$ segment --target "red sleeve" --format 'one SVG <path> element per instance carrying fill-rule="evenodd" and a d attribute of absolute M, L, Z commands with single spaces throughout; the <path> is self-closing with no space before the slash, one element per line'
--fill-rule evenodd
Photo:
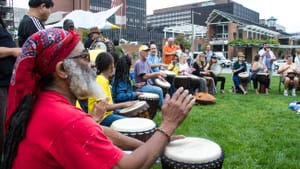
<path fill-rule="evenodd" d="M 85 119 L 78 120 L 71 124 L 67 126 L 55 140 L 51 146 L 49 150 L 56 160 L 60 163 L 63 168 L 78 168 L 101 169 L 109 169 L 113 167 L 123 156 L 123 151 L 117 147 L 113 145 L 111 141 L 105 136 L 100 126 L 92 121 L 88 119 L 84 118 Z"/>

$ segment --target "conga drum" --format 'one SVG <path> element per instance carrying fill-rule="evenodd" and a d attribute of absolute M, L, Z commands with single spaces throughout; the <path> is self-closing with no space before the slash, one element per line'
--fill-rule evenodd
<path fill-rule="evenodd" d="M 198 76 L 194 75 L 190 74 L 192 75 L 189 75 L 190 81 L 190 87 L 189 92 L 193 94 L 194 94 L 195 89 L 198 89 L 200 84 L 200 78 Z M 207 84 L 209 83 L 208 81 Z"/>
<path fill-rule="evenodd" d="M 288 78 L 289 76 L 290 80 L 293 80 L 296 75 L 296 73 L 294 72 L 288 72 L 287 75 Z"/>
<path fill-rule="evenodd" d="M 166 73 L 166 80 L 171 84 L 173 84 L 174 78 L 176 77 L 176 73 L 172 71 L 166 70 L 161 70 L 161 73 L 162 71 L 165 75 Z"/>
<path fill-rule="evenodd" d="M 169 143 L 165 149 L 163 156 L 161 157 L 162 165 L 162 169 L 179 169 L 177 168 L 184 169 L 221 169 L 223 162 L 224 158 L 224 154 L 220 146 L 214 142 L 207 139 L 202 138 L 190 137 L 186 137 L 186 138 L 173 141 Z"/>
<path fill-rule="evenodd" d="M 259 89 L 259 93 L 266 93 L 267 82 L 269 78 L 269 74 L 267 73 L 257 73 L 257 80 L 259 83 L 260 84 Z"/>
<path fill-rule="evenodd" d="M 153 119 L 155 117 L 159 102 L 159 95 L 158 95 L 154 93 L 149 93 L 143 92 L 143 94 L 138 96 L 138 100 L 145 101 L 146 101 L 149 106 L 148 110 L 146 111 L 149 113 L 149 117 L 145 117 L 148 118 Z"/>
<path fill-rule="evenodd" d="M 174 80 L 174 84 L 176 89 L 182 87 L 185 89 L 191 90 L 190 89 L 191 86 L 190 81 L 191 81 L 189 76 L 179 75 L 180 76 L 176 76 Z"/>
<path fill-rule="evenodd" d="M 249 73 L 247 72 L 242 72 L 238 74 L 241 85 L 242 85 L 247 92 L 248 89 L 249 77 Z"/>
<path fill-rule="evenodd" d="M 163 89 L 163 93 L 165 96 L 167 92 L 168 93 L 169 88 L 170 90 L 171 84 L 167 81 L 166 80 L 164 81 L 158 78 L 155 79 L 155 84 L 160 87 L 161 87 L 162 91 Z"/>
<path fill-rule="evenodd" d="M 127 108 L 121 109 L 119 113 L 124 116 L 133 117 L 142 117 L 149 118 L 149 113 L 147 111 L 149 107 L 149 106 L 146 101 L 138 101 L 137 103 Z"/>
<path fill-rule="evenodd" d="M 153 120 L 142 118 L 123 118 L 125 119 L 120 119 L 113 122 L 110 127 L 115 130 L 127 136 L 135 138 L 144 142 L 146 142 L 153 134 L 156 130 L 156 125 Z"/>

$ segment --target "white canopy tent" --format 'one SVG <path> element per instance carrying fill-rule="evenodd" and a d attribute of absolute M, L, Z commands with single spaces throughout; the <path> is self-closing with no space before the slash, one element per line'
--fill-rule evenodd
<path fill-rule="evenodd" d="M 57 27 L 62 27 L 63 25 L 64 20 L 69 19 L 73 21 L 76 28 L 80 28 L 89 29 L 94 27 L 98 27 L 100 29 L 115 29 L 119 28 L 118 26 L 114 25 L 107 21 L 107 19 L 117 12 L 117 10 L 122 6 L 120 5 L 118 6 L 110 9 L 106 11 L 101 12 L 93 13 L 89 11 L 78 10 L 74 10 L 65 16 L 66 17 L 60 18 L 55 15 L 59 15 L 54 13 L 52 18 L 54 18 L 49 20 L 53 23 L 55 18 L 56 18 L 57 19 L 57 23 L 53 24 L 49 25 L 46 25 L 46 28 Z M 60 16 L 62 17 L 63 15 L 62 13 Z"/>

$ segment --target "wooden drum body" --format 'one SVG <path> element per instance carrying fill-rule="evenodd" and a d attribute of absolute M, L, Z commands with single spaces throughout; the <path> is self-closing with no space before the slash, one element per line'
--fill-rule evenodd
<path fill-rule="evenodd" d="M 176 89 L 181 88 L 179 87 L 183 87 L 185 89 L 190 90 L 191 86 L 190 81 L 191 83 L 191 81 L 189 76 L 185 76 L 184 75 L 180 76 L 176 76 L 174 80 L 174 84 Z"/>
<path fill-rule="evenodd" d="M 241 85 L 242 85 L 247 92 L 248 89 L 249 77 L 250 77 L 248 72 L 243 72 L 238 74 Z"/>
<path fill-rule="evenodd" d="M 183 139 L 180 139 L 170 142 L 165 149 L 164 154 L 161 159 L 162 161 L 162 169 L 176 169 L 178 168 L 183 169 L 221 169 L 223 162 L 224 158 L 224 154 L 220 146 L 212 141 L 202 138 L 191 137 L 187 137 Z"/>
<path fill-rule="evenodd" d="M 157 109 L 158 109 L 159 99 L 159 95 L 152 93 L 146 93 L 144 92 L 143 94 L 138 96 L 138 99 L 142 101 L 146 101 L 149 106 L 149 107 L 147 112 L 149 113 L 147 118 L 146 116 L 145 118 L 153 119 L 155 117 Z"/>
<path fill-rule="evenodd" d="M 267 82 L 269 79 L 269 74 L 267 73 L 257 73 L 257 80 L 259 83 L 260 84 L 259 89 L 259 93 L 266 93 Z"/>
<path fill-rule="evenodd" d="M 152 120 L 143 118 L 123 118 L 125 119 L 120 119 L 113 122 L 110 127 L 115 130 L 127 136 L 135 138 L 144 142 L 145 142 L 152 136 L 156 129 L 156 125 Z"/>

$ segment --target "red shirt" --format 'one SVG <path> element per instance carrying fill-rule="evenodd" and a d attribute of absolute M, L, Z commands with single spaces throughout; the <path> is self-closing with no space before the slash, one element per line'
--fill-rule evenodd
<path fill-rule="evenodd" d="M 111 168 L 122 158 L 123 154 L 122 150 L 113 145 L 112 143 L 104 134 L 101 127 L 87 114 L 73 106 L 67 99 L 58 93 L 53 91 L 44 91 L 39 96 L 33 108 L 32 114 L 27 128 L 25 137 L 19 145 L 17 155 L 13 164 L 13 169 L 58 169 L 62 168 L 67 169 L 82 169 L 86 168 L 91 169 L 106 169 Z"/>

